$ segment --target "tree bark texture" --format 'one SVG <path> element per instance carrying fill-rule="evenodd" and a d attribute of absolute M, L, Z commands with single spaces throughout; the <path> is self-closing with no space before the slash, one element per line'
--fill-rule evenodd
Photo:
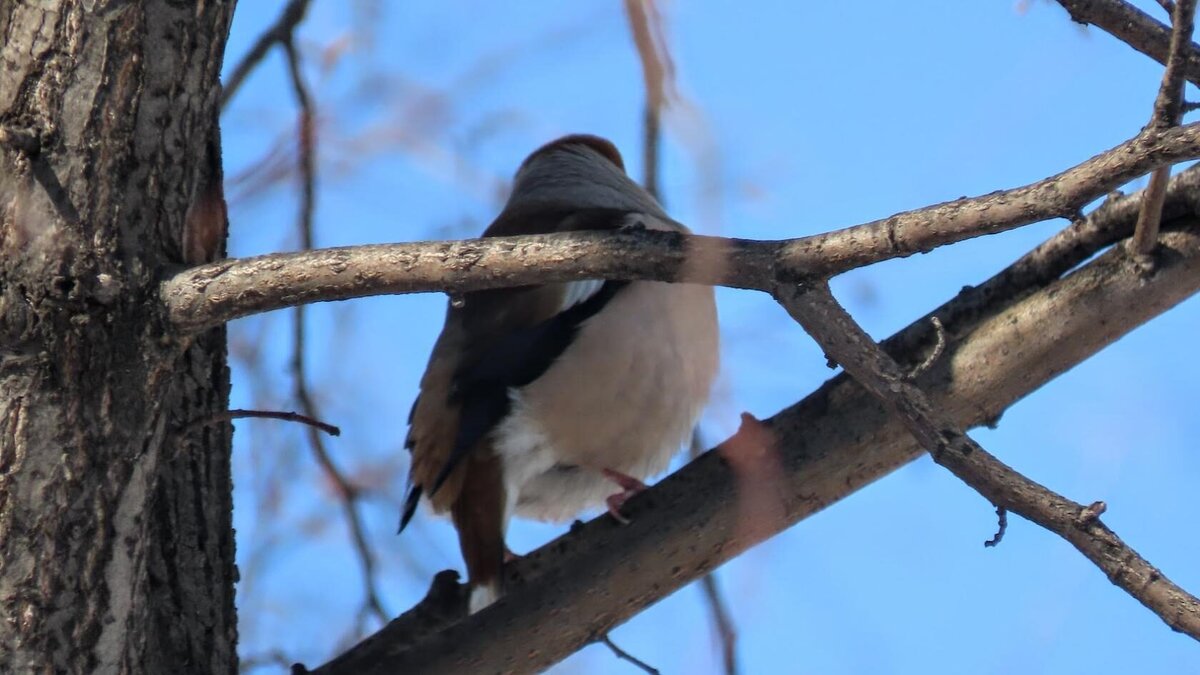
<path fill-rule="evenodd" d="M 220 255 L 225 231 L 217 121 L 220 69 L 234 2 L 230 0 L 0 0 L 0 364 L 0 673 L 230 673 L 237 669 L 229 422 L 180 428 L 228 408 L 229 381 L 223 328 L 185 340 L 171 340 L 155 293 L 167 271 Z"/>

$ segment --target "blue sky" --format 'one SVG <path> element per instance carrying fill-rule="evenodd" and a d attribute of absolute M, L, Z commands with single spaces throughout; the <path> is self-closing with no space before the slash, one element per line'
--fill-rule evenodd
<path fill-rule="evenodd" d="M 1104 33 L 1079 27 L 1053 2 L 918 0 L 900 3 L 723 2 L 676 0 L 662 4 L 681 97 L 668 119 L 663 170 L 664 199 L 671 214 L 703 233 L 755 238 L 783 238 L 831 230 L 935 202 L 1029 183 L 1134 136 L 1149 117 L 1162 68 Z M 731 562 L 718 572 L 740 632 L 740 659 L 745 673 L 1034 673 L 1183 672 L 1200 654 L 1191 639 L 1172 632 L 1060 539 L 1014 516 L 1002 546 L 983 549 L 995 526 L 992 506 L 942 469 L 922 458 Z M 497 211 L 499 188 L 528 151 L 561 133 L 583 131 L 611 137 L 640 177 L 641 74 L 619 2 L 315 2 L 300 38 L 320 111 L 321 174 L 316 237 L 319 247 L 476 235 Z M 1200 544 L 1191 531 L 1200 416 L 1194 413 L 1200 367 L 1187 348 L 1200 326 L 1200 302 L 1193 298 L 1017 404 L 994 429 L 973 436 L 1010 465 L 1077 501 L 1105 500 L 1107 524 L 1183 587 L 1200 591 Z M 441 319 L 442 295 L 376 298 L 316 306 L 310 311 L 309 374 L 327 419 L 344 430 L 329 446 L 347 472 L 379 485 L 364 509 L 388 610 L 399 613 L 420 598 L 433 571 L 461 565 L 451 526 L 424 513 L 401 538 L 393 534 L 405 468 L 403 421 Z M 324 661 L 351 629 L 361 590 L 359 568 L 331 492 L 307 453 L 301 431 L 278 422 L 240 422 L 234 439 L 243 655 L 277 649 L 310 665 Z M 814 343 L 765 295 L 720 290 L 724 373 L 703 427 L 713 443 L 734 431 L 741 410 L 765 418 L 808 393 L 831 375 Z M 1055 221 L 860 270 L 835 280 L 834 289 L 873 336 L 885 337 L 968 285 L 980 282 L 1064 225 Z M 296 249 L 294 185 L 286 181 L 247 197 L 236 179 L 293 127 L 295 114 L 282 59 L 272 53 L 223 117 L 233 256 Z M 699 590 L 687 587 L 614 632 L 618 644 L 667 673 L 719 672 L 718 653 Z M 234 353 L 255 353 L 256 367 L 235 359 L 233 406 L 290 408 L 288 316 L 280 313 L 241 321 L 233 329 Z M 230 68 L 277 13 L 277 3 L 241 2 L 225 59 Z M 606 648 L 588 647 L 554 672 L 623 672 Z M 521 523 L 509 536 L 515 551 L 531 550 L 561 529 Z M 339 46 L 347 48 L 332 66 L 321 65 Z M 1149 14 L 1164 16 L 1155 2 L 1139 2 Z"/>

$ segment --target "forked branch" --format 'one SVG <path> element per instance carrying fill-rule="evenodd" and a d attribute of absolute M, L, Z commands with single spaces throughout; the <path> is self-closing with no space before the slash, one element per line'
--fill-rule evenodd
<path fill-rule="evenodd" d="M 1200 641 L 1200 601 L 1167 578 L 1101 522 L 1097 510 L 1072 501 L 1027 478 L 984 450 L 954 421 L 932 404 L 929 398 L 867 334 L 839 304 L 823 281 L 812 285 L 786 285 L 777 290 L 776 298 L 832 359 L 889 408 L 933 458 L 999 508 L 1021 515 L 1066 539 L 1120 587 L 1165 621 L 1172 628 Z"/>

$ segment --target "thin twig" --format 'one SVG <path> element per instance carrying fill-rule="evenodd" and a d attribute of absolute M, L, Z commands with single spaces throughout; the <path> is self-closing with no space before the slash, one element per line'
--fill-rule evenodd
<path fill-rule="evenodd" d="M 701 588 L 711 612 L 714 626 L 721 647 L 724 672 L 728 675 L 734 675 L 738 672 L 737 659 L 737 631 L 731 615 L 718 584 L 716 570 L 706 575 L 700 580 Z M 698 427 L 693 430 L 689 451 L 690 459 L 694 461 L 704 452 L 705 447 Z"/>
<path fill-rule="evenodd" d="M 997 506 L 995 510 L 998 519 L 997 530 L 991 539 L 984 541 L 984 547 L 996 547 L 1002 541 L 1007 529 L 1007 510 L 1003 507 Z"/>
<path fill-rule="evenodd" d="M 1168 16 L 1173 16 L 1175 9 L 1175 3 L 1171 0 L 1156 0 L 1161 7 L 1167 12 Z"/>
<path fill-rule="evenodd" d="M 660 671 L 630 654 L 622 649 L 613 642 L 607 632 L 600 637 L 599 642 L 605 645 L 612 651 L 615 656 L 632 664 L 646 673 L 650 675 L 659 675 Z"/>
<path fill-rule="evenodd" d="M 313 227 L 316 187 L 315 137 L 313 131 L 314 112 L 311 98 L 292 37 L 288 33 L 281 41 L 285 53 L 290 78 L 299 109 L 299 172 L 301 179 L 301 200 L 298 225 L 302 248 L 309 251 L 314 245 Z M 361 496 L 359 489 L 351 484 L 333 461 L 321 437 L 310 429 L 309 440 L 314 457 L 326 475 L 336 486 L 339 500 L 361 565 L 364 589 L 364 607 L 382 623 L 386 623 L 390 617 L 383 607 L 376 585 L 375 563 L 358 510 L 358 502 Z M 295 396 L 305 414 L 315 418 L 319 417 L 318 408 L 307 386 L 305 359 L 305 304 L 295 307 L 293 326 L 294 351 L 292 361 Z"/>
<path fill-rule="evenodd" d="M 1097 517 L 1082 518 L 1089 513 L 1086 507 L 1063 497 L 1033 481 L 999 461 L 963 432 L 962 428 L 934 406 L 920 388 L 907 380 L 897 363 L 880 348 L 839 304 L 824 282 L 811 285 L 780 286 L 776 298 L 828 354 L 832 355 L 852 377 L 893 411 L 922 447 L 937 461 L 994 504 L 1034 522 L 1066 539 L 1105 573 L 1113 583 L 1134 597 L 1171 627 L 1200 641 L 1200 601 L 1172 582 L 1107 528 Z"/>
<path fill-rule="evenodd" d="M 315 161 L 314 110 L 308 88 L 301 69 L 299 55 L 291 37 L 287 36 L 282 41 L 290 78 L 299 109 L 298 142 L 298 159 L 301 184 L 301 206 L 299 218 L 299 225 L 302 250 L 310 250 L 314 247 L 313 234 L 313 220 L 315 204 L 316 165 Z"/>
<path fill-rule="evenodd" d="M 235 67 L 224 85 L 221 100 L 221 108 L 225 108 L 239 90 L 248 75 L 262 60 L 273 46 L 292 41 L 296 28 L 303 20 L 312 0 L 290 0 L 274 23 L 260 35 L 249 51 Z"/>
<path fill-rule="evenodd" d="M 312 417 L 294 412 L 255 410 L 233 409 L 221 413 L 217 413 L 192 422 L 185 426 L 185 431 L 190 431 L 195 428 L 201 427 L 220 422 L 248 418 L 271 419 L 302 423 L 316 428 L 332 436 L 339 436 L 341 432 L 339 427 L 321 421 Z"/>
<path fill-rule="evenodd" d="M 1148 129 L 1162 131 L 1178 125 L 1182 120 L 1185 77 L 1184 48 L 1191 43 L 1197 0 L 1179 0 L 1174 6 L 1172 14 L 1173 25 L 1167 61 L 1162 81 Z M 1161 166 L 1152 173 L 1133 238 L 1130 242 L 1131 250 L 1140 255 L 1147 255 L 1152 252 L 1157 242 L 1170 166 Z"/>
<path fill-rule="evenodd" d="M 645 93 L 643 116 L 643 153 L 644 187 L 655 199 L 660 198 L 659 172 L 661 139 L 661 114 L 668 101 L 668 94 L 674 78 L 674 66 L 665 45 L 661 23 L 661 17 L 653 0 L 625 0 L 625 9 L 636 49 L 642 69 Z"/>

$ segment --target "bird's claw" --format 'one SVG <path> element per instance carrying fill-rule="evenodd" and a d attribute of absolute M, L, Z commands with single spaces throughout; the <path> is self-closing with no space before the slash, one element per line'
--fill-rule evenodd
<path fill-rule="evenodd" d="M 614 519 L 623 525 L 628 525 L 631 521 L 621 513 L 620 509 L 629 498 L 645 490 L 647 486 L 641 481 L 626 474 L 607 468 L 603 470 L 604 476 L 622 488 L 621 492 L 610 496 L 606 498 L 607 509 Z"/>

